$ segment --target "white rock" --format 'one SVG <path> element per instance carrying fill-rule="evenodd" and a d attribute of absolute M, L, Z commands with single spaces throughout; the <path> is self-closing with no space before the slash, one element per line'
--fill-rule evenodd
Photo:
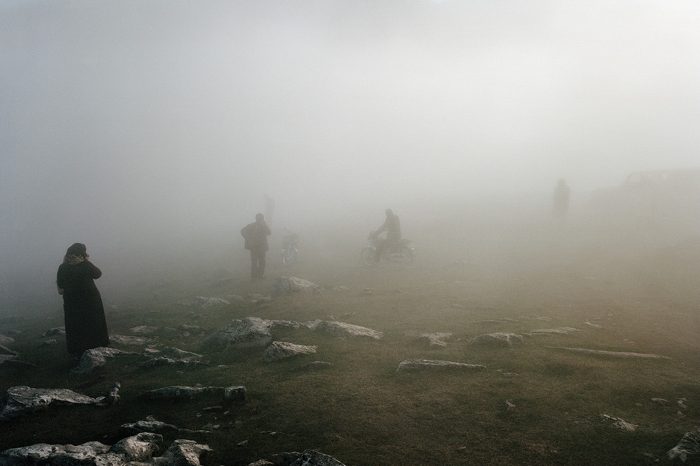
<path fill-rule="evenodd" d="M 670 359 L 669 357 L 653 354 L 630 352 L 608 351 L 583 348 L 569 347 L 548 347 L 546 348 L 561 350 L 578 353 L 586 354 L 616 358 L 631 359 L 635 358 L 644 359 Z"/>
<path fill-rule="evenodd" d="M 378 340 L 383 337 L 383 333 L 369 328 L 343 322 L 335 321 L 311 321 L 307 326 L 313 330 L 320 330 L 335 336 L 364 337 L 370 338 Z"/>
<path fill-rule="evenodd" d="M 265 350 L 263 357 L 266 362 L 272 362 L 296 356 L 310 354 L 315 354 L 318 346 L 309 346 L 294 344 L 289 342 L 275 341 Z"/>
<path fill-rule="evenodd" d="M 431 347 L 446 347 L 448 343 L 444 340 L 451 338 L 453 334 L 448 332 L 435 332 L 433 333 L 424 333 L 420 334 L 418 338 L 420 342 L 424 343 Z"/>
<path fill-rule="evenodd" d="M 695 430 L 685 433 L 677 445 L 667 452 L 667 455 L 670 460 L 680 459 L 682 462 L 686 462 L 689 457 L 693 456 L 700 455 L 700 427 Z"/>
<path fill-rule="evenodd" d="M 77 374 L 87 374 L 99 367 L 106 365 L 108 359 L 114 358 L 119 355 L 130 355 L 135 353 L 125 352 L 116 348 L 104 347 L 100 347 L 87 350 L 83 353 L 79 362 L 78 366 L 72 369 L 71 372 Z"/>
<path fill-rule="evenodd" d="M 604 420 L 608 422 L 614 427 L 620 430 L 628 432 L 634 432 L 639 426 L 626 421 L 618 417 L 612 416 L 605 414 L 601 414 L 601 416 Z"/>
<path fill-rule="evenodd" d="M 144 337 L 135 336 L 127 335 L 110 335 L 110 343 L 125 345 L 130 346 L 142 346 L 150 342 L 150 340 Z"/>
<path fill-rule="evenodd" d="M 238 348 L 267 346 L 272 340 L 271 329 L 272 325 L 271 321 L 266 320 L 255 317 L 246 317 L 248 318 L 234 320 L 225 328 L 215 332 L 205 339 L 202 344 L 202 348 L 212 351 L 220 351 L 232 348 Z"/>
<path fill-rule="evenodd" d="M 0 411 L 0 420 L 5 420 L 15 418 L 30 413 L 46 409 L 53 405 L 99 405 L 103 404 L 103 400 L 98 398 L 93 398 L 73 391 L 68 389 L 48 389 L 34 388 L 26 386 L 16 386 L 8 389 L 7 391 L 5 404 Z"/>
<path fill-rule="evenodd" d="M 478 335 L 470 340 L 470 344 L 482 346 L 510 347 L 524 343 L 523 342 L 523 336 L 518 334 L 505 332 L 495 332 L 493 333 Z"/>
<path fill-rule="evenodd" d="M 306 293 L 315 293 L 320 291 L 319 285 L 304 279 L 296 277 L 278 277 L 273 286 L 273 294 L 277 295 L 295 293 L 301 292 Z"/>
<path fill-rule="evenodd" d="M 476 364 L 471 364 L 451 361 L 419 359 L 409 359 L 401 362 L 396 370 L 398 371 L 432 369 L 445 369 L 468 370 L 481 370 L 485 369 L 485 366 Z"/>
<path fill-rule="evenodd" d="M 224 306 L 232 304 L 228 300 L 221 298 L 216 297 L 212 297 L 196 296 L 193 301 L 193 304 L 202 308 L 205 309 Z"/>
<path fill-rule="evenodd" d="M 567 335 L 578 331 L 580 330 L 572 327 L 559 327 L 555 328 L 548 328 L 532 330 L 529 334 L 534 336 L 545 335 Z"/>

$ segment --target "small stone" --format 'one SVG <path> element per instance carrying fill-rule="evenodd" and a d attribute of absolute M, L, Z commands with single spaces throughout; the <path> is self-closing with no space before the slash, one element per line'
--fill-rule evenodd
<path fill-rule="evenodd" d="M 242 441 L 237 443 L 237 446 L 246 446 L 248 444 L 248 440 L 244 440 Z"/>
<path fill-rule="evenodd" d="M 606 414 L 602 414 L 601 417 L 606 421 L 610 423 L 614 427 L 620 430 L 628 432 L 634 432 L 639 426 L 635 424 L 626 421 L 618 417 L 611 416 Z"/>
<path fill-rule="evenodd" d="M 415 359 L 401 361 L 396 371 L 432 369 L 433 370 L 437 369 L 460 370 L 481 370 L 485 369 L 485 366 L 476 364 L 471 364 L 458 362 L 439 360 Z"/>

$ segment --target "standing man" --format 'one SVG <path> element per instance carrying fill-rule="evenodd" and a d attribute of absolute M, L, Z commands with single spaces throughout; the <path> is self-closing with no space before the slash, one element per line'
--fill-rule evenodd
<path fill-rule="evenodd" d="M 554 191 L 553 200 L 553 207 L 552 211 L 554 218 L 561 219 L 565 218 L 569 208 L 570 194 L 570 190 L 565 180 L 562 177 L 558 182 Z"/>
<path fill-rule="evenodd" d="M 386 249 L 397 249 L 401 241 L 402 236 L 399 217 L 390 209 L 386 209 L 385 213 L 386 217 L 383 225 L 373 233 L 373 237 L 376 238 L 385 231 L 387 235 L 385 239 L 378 239 L 375 258 L 375 262 L 379 262 L 381 256 Z"/>
<path fill-rule="evenodd" d="M 263 213 L 257 213 L 255 222 L 247 225 L 240 231 L 245 241 L 245 248 L 251 251 L 251 277 L 253 281 L 264 278 L 265 262 L 266 253 L 269 248 L 268 243 L 268 237 L 271 233 L 269 228 L 264 219 Z"/>

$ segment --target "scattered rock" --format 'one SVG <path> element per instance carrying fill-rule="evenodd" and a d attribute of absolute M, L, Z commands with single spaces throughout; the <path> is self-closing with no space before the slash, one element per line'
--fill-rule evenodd
<path fill-rule="evenodd" d="M 505 406 L 507 411 L 511 411 L 515 409 L 516 407 L 515 403 L 514 403 L 510 400 L 506 400 L 505 402 Z"/>
<path fill-rule="evenodd" d="M 350 289 L 348 286 L 340 285 L 338 286 L 334 286 L 332 287 L 332 291 L 341 292 L 350 291 Z"/>
<path fill-rule="evenodd" d="M 225 328 L 215 332 L 205 339 L 202 344 L 202 348 L 212 351 L 222 351 L 231 348 L 240 348 L 266 346 L 272 341 L 271 326 L 270 321 L 254 317 L 246 317 L 248 318 L 234 320 Z"/>
<path fill-rule="evenodd" d="M 533 336 L 550 335 L 567 335 L 578 331 L 580 330 L 572 327 L 559 327 L 555 328 L 549 328 L 532 330 L 529 335 Z"/>
<path fill-rule="evenodd" d="M 272 362 L 296 356 L 308 354 L 315 354 L 318 346 L 311 346 L 299 345 L 287 342 L 279 341 L 275 341 L 264 351 L 263 359 L 267 362 Z"/>
<path fill-rule="evenodd" d="M 8 336 L 1 334 L 0 335 L 0 345 L 9 345 L 15 342 L 15 339 L 9 336 Z"/>
<path fill-rule="evenodd" d="M 0 465 L 71 465 L 120 466 L 143 465 L 174 466 L 200 466 L 200 456 L 212 450 L 206 445 L 202 445 L 190 440 L 175 440 L 162 457 L 152 457 L 153 453 L 161 448 L 163 438 L 159 434 L 144 432 L 121 440 L 111 447 L 96 441 L 86 443 L 79 445 L 51 445 L 42 443 L 24 447 L 8 449 L 0 453 Z"/>
<path fill-rule="evenodd" d="M 140 420 L 133 423 L 122 424 L 120 428 L 123 433 L 130 435 L 137 434 L 143 432 L 153 432 L 157 433 L 178 431 L 178 428 L 174 425 L 165 423 L 157 420 L 152 416 L 147 416 L 146 420 Z"/>
<path fill-rule="evenodd" d="M 467 370 L 481 370 L 485 369 L 485 366 L 476 364 L 471 364 L 458 362 L 439 360 L 415 359 L 409 359 L 401 362 L 396 370 L 398 371 L 432 369 L 444 369 Z"/>
<path fill-rule="evenodd" d="M 7 347 L 2 344 L 0 344 L 0 355 L 6 355 L 17 356 L 18 354 L 17 352 Z"/>
<path fill-rule="evenodd" d="M 143 346 L 150 342 L 151 340 L 144 337 L 135 336 L 127 335 L 110 335 L 110 343 L 131 346 Z"/>
<path fill-rule="evenodd" d="M 71 370 L 72 373 L 84 375 L 90 373 L 97 368 L 106 365 L 108 359 L 110 359 L 120 355 L 132 355 L 136 353 L 125 352 L 116 348 L 104 347 L 100 347 L 87 350 L 83 353 L 79 362 L 78 366 Z"/>
<path fill-rule="evenodd" d="M 264 459 L 261 459 L 259 460 L 248 464 L 248 466 L 275 466 L 275 463 L 273 463 Z"/>
<path fill-rule="evenodd" d="M 587 322 L 586 320 L 585 325 L 589 326 L 593 328 L 598 328 L 598 329 L 602 328 L 602 325 L 588 321 Z"/>
<path fill-rule="evenodd" d="M 319 285 L 304 279 L 296 277 L 278 277 L 274 283 L 273 288 L 273 295 L 279 295 L 302 292 L 305 293 L 316 293 L 320 291 Z"/>
<path fill-rule="evenodd" d="M 147 355 L 148 359 L 139 366 L 144 367 L 155 367 L 167 365 L 173 365 L 190 367 L 204 365 L 207 363 L 202 362 L 203 355 L 182 350 L 174 347 L 165 347 L 161 349 L 153 351 L 154 350 L 149 351 Z"/>
<path fill-rule="evenodd" d="M 51 406 L 62 405 L 97 405 L 102 406 L 108 404 L 104 397 L 94 398 L 78 393 L 68 389 L 42 389 L 25 386 L 16 386 L 8 389 L 5 398 L 5 403 L 0 412 L 0 420 L 6 420 L 11 419 L 35 412 L 47 409 Z"/>
<path fill-rule="evenodd" d="M 383 337 L 383 333 L 375 330 L 357 325 L 336 321 L 313 321 L 308 323 L 308 327 L 313 330 L 320 330 L 335 336 L 366 337 L 378 340 Z"/>
<path fill-rule="evenodd" d="M 129 329 L 130 332 L 139 335 L 151 335 L 155 333 L 159 330 L 158 327 L 145 325 L 140 325 L 142 326 L 136 326 Z"/>
<path fill-rule="evenodd" d="M 651 401 L 659 405 L 666 406 L 670 404 L 669 400 L 668 400 L 661 398 L 651 398 Z"/>
<path fill-rule="evenodd" d="M 220 307 L 232 304 L 228 300 L 221 298 L 216 297 L 212 297 L 196 296 L 192 301 L 187 304 L 192 305 L 205 309 Z"/>
<path fill-rule="evenodd" d="M 285 452 L 276 454 L 271 457 L 272 463 L 278 466 L 346 466 L 341 462 L 332 456 L 313 450 L 306 450 L 302 453 L 296 452 Z"/>
<path fill-rule="evenodd" d="M 669 357 L 653 354 L 630 352 L 608 351 L 583 348 L 569 347 L 548 347 L 546 348 L 561 350 L 578 353 L 586 354 L 609 357 L 631 359 L 631 358 L 650 359 L 670 359 Z"/>
<path fill-rule="evenodd" d="M 667 452 L 667 455 L 670 460 L 674 460 L 678 459 L 683 462 L 686 462 L 689 457 L 700 455 L 700 428 L 696 428 L 696 430 L 685 433 L 677 445 Z"/>
<path fill-rule="evenodd" d="M 65 327 L 56 327 L 49 329 L 42 334 L 42 337 L 49 337 L 56 336 L 65 335 Z"/>
<path fill-rule="evenodd" d="M 685 404 L 687 400 L 686 398 L 679 398 L 677 401 L 677 406 L 681 409 L 688 409 L 687 405 Z"/>
<path fill-rule="evenodd" d="M 258 305 L 264 304 L 268 303 L 272 301 L 272 298 L 270 296 L 266 296 L 256 293 L 252 293 L 248 294 L 248 299 L 251 304 Z"/>
<path fill-rule="evenodd" d="M 170 386 L 148 391 L 142 395 L 144 398 L 154 400 L 190 400 L 202 397 L 211 396 L 218 397 L 227 402 L 238 401 L 244 401 L 246 396 L 246 390 L 244 386 L 216 387 L 209 386 L 205 387 L 197 386 L 193 387 L 189 386 Z"/>
<path fill-rule="evenodd" d="M 524 343 L 523 342 L 523 336 L 515 333 L 499 332 L 479 335 L 470 340 L 470 344 L 482 346 L 505 347 L 510 347 Z"/>
<path fill-rule="evenodd" d="M 58 343 L 57 339 L 53 338 L 49 338 L 49 339 L 42 340 L 40 343 L 40 346 L 44 347 L 48 346 L 52 346 L 57 344 Z"/>
<path fill-rule="evenodd" d="M 622 419 L 618 417 L 611 416 L 606 414 L 601 414 L 601 416 L 605 421 L 609 423 L 614 427 L 620 430 L 628 432 L 634 432 L 638 427 L 638 425 L 633 424 Z"/>
<path fill-rule="evenodd" d="M 38 367 L 36 365 L 25 361 L 20 360 L 18 355 L 6 354 L 0 354 L 0 366 L 9 367 L 19 368 L 20 369 L 34 368 Z"/>
<path fill-rule="evenodd" d="M 448 342 L 444 341 L 452 336 L 452 333 L 446 332 L 436 332 L 432 333 L 425 333 L 418 335 L 418 341 L 430 347 L 446 347 Z"/>
<path fill-rule="evenodd" d="M 306 364 L 301 368 L 306 369 L 315 370 L 328 368 L 332 366 L 332 363 L 324 361 L 312 361 L 307 364 Z"/>

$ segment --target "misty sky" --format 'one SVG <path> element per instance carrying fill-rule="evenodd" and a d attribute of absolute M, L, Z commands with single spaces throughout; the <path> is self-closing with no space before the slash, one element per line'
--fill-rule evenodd
<path fill-rule="evenodd" d="M 700 134 L 700 4 L 696 1 L 595 0 L 591 1 L 420 0 L 272 1 L 62 1 L 5 0 L 0 5 L 0 234 L 0 249 L 16 253 L 43 248 L 58 260 L 71 241 L 134 237 L 169 232 L 176 243 L 179 233 L 205 227 L 237 229 L 259 209 L 265 192 L 305 215 L 376 201 L 378 212 L 405 199 L 469 197 L 496 193 L 549 192 L 561 175 L 579 192 L 620 183 L 630 171 L 698 166 Z"/>

